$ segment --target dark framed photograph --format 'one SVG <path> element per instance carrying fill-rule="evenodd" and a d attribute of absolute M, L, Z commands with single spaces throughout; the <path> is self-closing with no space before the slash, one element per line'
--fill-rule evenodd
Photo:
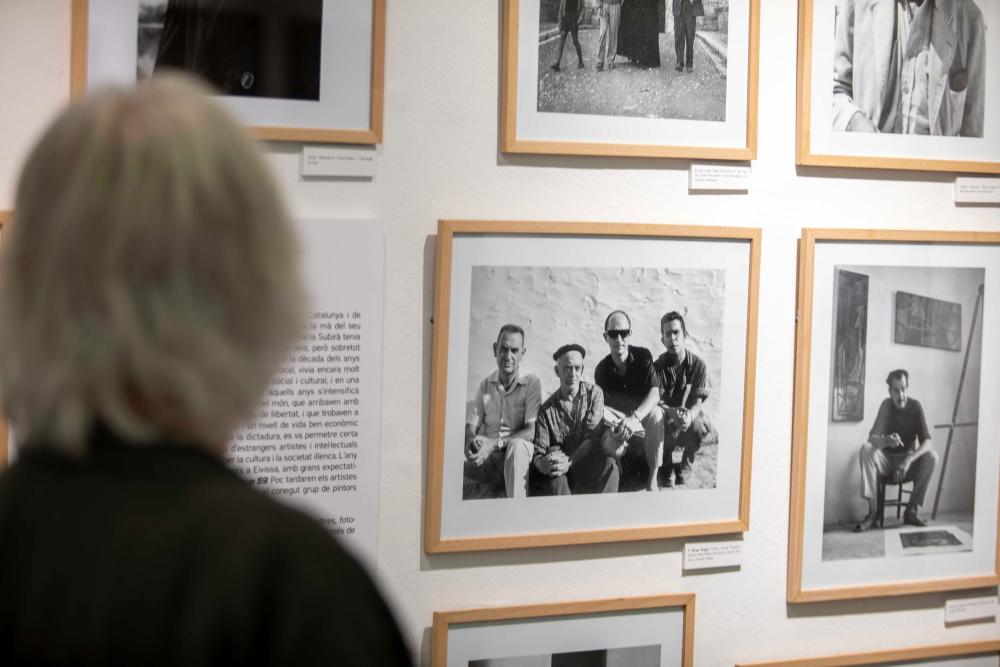
<path fill-rule="evenodd" d="M 901 3 L 890 0 L 799 0 L 797 163 L 804 165 L 967 172 L 1000 173 L 1000 114 L 996 108 L 1000 97 L 1000 49 L 989 33 L 1000 25 L 1000 6 L 988 0 L 942 0 L 924 3 Z"/>
<path fill-rule="evenodd" d="M 927 646 L 911 648 L 886 650 L 871 652 L 764 662 L 742 663 L 736 667 L 828 667 L 856 665 L 880 665 L 898 667 L 911 665 L 916 667 L 996 667 L 1000 662 L 1000 641 L 983 641 L 948 645 Z"/>
<path fill-rule="evenodd" d="M 209 5 L 191 0 L 73 0 L 71 90 L 76 94 L 101 83 L 132 83 L 170 69 L 193 73 L 215 89 L 258 138 L 270 140 L 375 144 L 381 142 L 386 0 L 287 0 L 279 3 L 260 0 L 220 0 Z"/>
<path fill-rule="evenodd" d="M 504 24 L 501 143 L 504 152 L 751 160 L 756 155 L 759 0 L 504 0 Z"/>
<path fill-rule="evenodd" d="M 432 633 L 431 664 L 435 667 L 534 667 L 542 665 L 581 667 L 619 665 L 633 667 L 689 667 L 693 666 L 695 598 L 693 594 L 668 595 L 494 608 L 484 608 L 434 613 Z"/>
<path fill-rule="evenodd" d="M 475 222 L 443 221 L 439 224 L 425 548 L 431 552 L 510 548 L 741 532 L 748 521 L 760 233 L 757 229 L 585 223 Z"/>
<path fill-rule="evenodd" d="M 1000 396 L 1000 355 L 987 343 L 1000 326 L 1000 312 L 990 306 L 990 295 L 1000 289 L 1000 233 L 805 229 L 801 241 L 793 441 L 793 473 L 788 600 L 794 602 L 881 596 L 995 585 L 1000 579 L 997 549 L 1000 453 L 1000 422 L 994 408 Z"/>

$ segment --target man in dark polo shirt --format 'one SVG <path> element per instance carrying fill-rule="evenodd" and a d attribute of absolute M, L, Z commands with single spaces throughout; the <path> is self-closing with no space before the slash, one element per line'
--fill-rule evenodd
<path fill-rule="evenodd" d="M 560 380 L 560 388 L 543 403 L 536 421 L 534 466 L 539 483 L 534 486 L 544 495 L 563 495 L 587 493 L 616 493 L 619 487 L 619 464 L 614 452 L 606 452 L 602 446 L 604 402 L 602 389 L 583 380 L 585 349 L 577 344 L 568 344 L 560 347 L 552 357 L 556 362 L 554 369 Z"/>
<path fill-rule="evenodd" d="M 686 324 L 683 317 L 675 310 L 665 314 L 660 320 L 661 338 L 666 351 L 653 363 L 660 389 L 660 406 L 664 416 L 664 464 L 659 473 L 663 487 L 684 483 L 684 473 L 690 470 L 697 452 L 715 432 L 702 418 L 704 401 L 709 397 L 709 384 L 706 364 L 701 358 L 686 348 L 687 334 Z M 669 479 L 672 470 L 675 479 Z"/>
<path fill-rule="evenodd" d="M 607 416 L 613 425 L 605 431 L 604 447 L 620 458 L 627 453 L 629 441 L 635 439 L 637 445 L 642 447 L 645 468 L 640 465 L 634 470 L 629 464 L 623 467 L 621 484 L 626 488 L 638 486 L 647 490 L 657 490 L 656 472 L 662 462 L 663 414 L 658 406 L 659 388 L 654 372 L 652 355 L 648 349 L 628 345 L 627 341 L 632 333 L 630 317 L 624 311 L 618 310 L 609 314 L 604 324 L 604 338 L 611 352 L 595 368 L 595 382 L 603 390 Z M 643 444 L 637 444 L 640 437 Z"/>
<path fill-rule="evenodd" d="M 927 525 L 927 521 L 919 516 L 918 512 L 923 503 L 938 457 L 933 448 L 933 444 L 921 404 L 908 396 L 909 374 L 904 368 L 891 371 L 886 379 L 890 397 L 882 402 L 867 441 L 862 446 L 859 457 L 862 476 L 862 497 L 868 501 L 868 515 L 854 528 L 858 532 L 866 531 L 878 522 L 877 507 L 877 483 L 879 477 L 915 483 L 904 514 L 903 523 L 920 527 Z"/>

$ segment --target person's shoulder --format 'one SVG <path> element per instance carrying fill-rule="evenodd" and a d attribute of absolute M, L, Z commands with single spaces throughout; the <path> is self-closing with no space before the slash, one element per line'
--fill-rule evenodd
<path fill-rule="evenodd" d="M 543 402 L 540 408 L 540 414 L 555 408 L 559 401 L 559 389 L 551 393 Z"/>
<path fill-rule="evenodd" d="M 647 348 L 636 346 L 629 346 L 629 348 L 634 360 L 643 363 L 653 364 L 653 357 L 651 351 Z"/>
<path fill-rule="evenodd" d="M 669 364 L 667 359 L 668 355 L 665 351 L 657 357 L 653 363 L 654 368 L 657 370 L 662 370 Z"/>
<path fill-rule="evenodd" d="M 684 351 L 689 356 L 691 367 L 699 367 L 703 368 L 707 367 L 703 357 L 689 350 Z"/>
<path fill-rule="evenodd" d="M 498 372 L 495 370 L 482 378 L 477 386 L 478 393 L 483 394 L 488 393 L 490 384 L 497 382 Z"/>
<path fill-rule="evenodd" d="M 540 389 L 541 383 L 540 379 L 537 375 L 530 373 L 525 373 L 521 375 L 521 377 L 524 384 L 530 387 L 539 387 Z"/>
<path fill-rule="evenodd" d="M 921 402 L 917 399 L 910 397 L 907 401 L 907 407 L 911 412 L 916 413 L 923 413 L 923 407 Z"/>
<path fill-rule="evenodd" d="M 611 359 L 611 355 L 607 354 L 599 361 L 595 367 L 595 379 L 598 373 L 605 372 L 608 366 L 613 363 Z"/>
<path fill-rule="evenodd" d="M 955 11 L 966 23 L 979 24 L 983 23 L 983 14 L 981 9 L 974 0 L 952 0 Z"/>

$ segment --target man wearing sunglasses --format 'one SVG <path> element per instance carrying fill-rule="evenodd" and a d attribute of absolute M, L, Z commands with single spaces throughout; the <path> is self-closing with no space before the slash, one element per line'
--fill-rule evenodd
<path fill-rule="evenodd" d="M 656 474 L 660 464 L 657 457 L 662 457 L 662 427 L 663 413 L 658 406 L 659 387 L 654 370 L 652 354 L 648 349 L 627 344 L 632 332 L 630 317 L 624 311 L 618 310 L 607 315 L 604 327 L 604 337 L 610 352 L 595 368 L 595 382 L 603 390 L 609 425 L 602 440 L 605 451 L 612 452 L 620 458 L 626 455 L 630 440 L 641 438 L 643 451 L 641 458 L 645 460 L 645 470 L 641 472 L 641 464 L 634 468 L 625 462 L 622 467 L 622 490 L 639 487 L 654 491 L 657 487 Z"/>

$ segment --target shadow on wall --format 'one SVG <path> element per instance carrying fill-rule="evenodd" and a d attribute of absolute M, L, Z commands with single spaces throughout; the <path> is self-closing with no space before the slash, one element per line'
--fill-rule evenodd
<path fill-rule="evenodd" d="M 553 370 L 552 354 L 563 344 L 575 342 L 586 348 L 584 377 L 591 383 L 596 364 L 610 351 L 603 338 L 604 320 L 612 310 L 623 309 L 631 316 L 633 334 L 628 343 L 649 349 L 655 359 L 664 351 L 660 336 L 660 318 L 667 312 L 677 310 L 685 319 L 688 332 L 688 348 L 703 358 L 708 368 L 712 392 L 707 402 L 710 416 L 717 414 L 720 393 L 725 287 L 725 269 L 709 269 L 530 267 L 473 267 L 469 363 L 467 398 L 471 400 L 480 381 L 497 368 L 491 350 L 499 329 L 504 323 L 515 323 L 526 329 L 525 353 L 521 366 L 522 372 L 535 374 L 541 379 L 543 400 L 558 388 L 559 382 Z"/>
<path fill-rule="evenodd" d="M 858 458 L 859 447 L 867 438 L 880 405 L 889 396 L 885 379 L 890 370 L 904 368 L 910 373 L 909 394 L 922 404 L 937 454 L 943 456 L 949 429 L 934 427 L 951 422 L 977 294 L 984 277 L 982 269 L 861 266 L 842 266 L 837 268 L 869 276 L 864 412 L 861 421 L 829 421 L 824 516 L 824 524 L 833 524 L 854 521 L 864 514 Z M 895 343 L 895 300 L 898 290 L 961 305 L 961 350 L 955 351 Z M 954 432 L 939 512 L 965 512 L 973 511 L 977 437 L 976 427 L 959 427 Z M 976 422 L 979 418 L 981 352 L 981 317 L 977 320 L 956 422 Z M 925 510 L 931 510 L 940 480 L 940 463 L 929 488 Z"/>

